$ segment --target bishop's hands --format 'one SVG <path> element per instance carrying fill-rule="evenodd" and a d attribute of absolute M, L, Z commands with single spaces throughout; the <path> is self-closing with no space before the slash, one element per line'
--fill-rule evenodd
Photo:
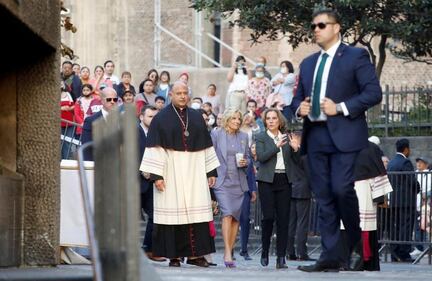
<path fill-rule="evenodd" d="M 165 189 L 165 183 L 163 179 L 159 179 L 155 181 L 154 184 L 158 191 L 163 192 Z"/>
<path fill-rule="evenodd" d="M 213 188 L 215 185 L 216 181 L 216 177 L 209 177 L 208 180 L 208 184 L 210 188 Z"/>

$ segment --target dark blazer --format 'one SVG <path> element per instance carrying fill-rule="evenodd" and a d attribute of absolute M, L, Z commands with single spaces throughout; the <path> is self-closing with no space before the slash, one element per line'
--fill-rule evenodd
<path fill-rule="evenodd" d="M 257 159 L 260 163 L 259 169 L 256 177 L 257 181 L 260 181 L 269 183 L 273 183 L 274 175 L 277 159 L 277 154 L 280 149 L 276 145 L 271 137 L 267 133 L 267 131 L 263 131 L 256 135 L 255 139 L 256 143 L 256 147 Z M 288 180 L 292 183 L 295 179 L 295 166 L 298 164 L 300 156 L 300 151 L 294 152 L 287 142 L 282 148 L 283 155 L 286 173 Z"/>
<path fill-rule="evenodd" d="M 326 92 L 326 96 L 336 103 L 344 102 L 349 112 L 349 116 L 339 115 L 327 117 L 327 124 L 331 138 L 338 149 L 343 152 L 351 152 L 358 151 L 366 147 L 368 142 L 368 129 L 365 115 L 365 111 L 371 107 L 381 102 L 382 98 L 382 91 L 373 66 L 370 61 L 369 53 L 366 50 L 341 44 L 338 49 L 332 62 L 329 75 Z M 300 104 L 306 97 L 310 97 L 312 93 L 313 80 L 315 67 L 321 52 L 317 52 L 303 60 L 300 66 L 300 71 L 298 87 L 295 96 L 291 105 L 291 108 L 295 113 Z M 311 124 L 310 120 L 306 117 L 304 121 L 304 125 L 302 141 L 302 152 L 307 152 L 306 140 Z"/>
<path fill-rule="evenodd" d="M 96 120 L 102 117 L 102 111 L 100 111 L 86 118 L 84 121 L 82 132 L 82 136 L 81 140 L 82 144 L 84 144 L 93 140 L 92 135 L 92 123 Z M 92 148 L 89 148 L 84 151 L 84 160 L 89 161 L 94 161 L 93 158 L 93 152 Z"/>
<path fill-rule="evenodd" d="M 120 84 L 114 86 L 116 91 L 119 98 L 123 98 L 125 89 L 123 82 L 118 83 Z M 130 90 L 135 96 L 136 94 L 136 93 L 135 89 L 133 85 L 130 85 Z"/>
<path fill-rule="evenodd" d="M 214 188 L 222 187 L 228 171 L 227 152 L 227 145 L 226 141 L 227 135 L 225 129 L 219 129 L 211 131 L 211 136 L 214 148 L 218 157 L 220 165 L 217 169 L 217 178 L 216 183 Z M 236 145 L 236 150 L 240 152 L 244 153 L 244 158 L 247 159 L 249 165 L 250 157 L 249 152 L 248 137 L 246 133 L 242 132 L 238 132 L 237 135 L 238 142 Z M 238 168 L 240 176 L 240 186 L 243 192 L 245 192 L 249 190 L 246 173 L 247 173 L 247 166 L 243 168 Z"/>
<path fill-rule="evenodd" d="M 302 199 L 309 199 L 312 197 L 309 179 L 308 176 L 309 173 L 307 159 L 306 155 L 303 155 L 300 159 L 299 164 L 294 166 L 295 174 L 294 172 L 295 178 L 292 184 L 292 191 L 291 198 Z"/>
<path fill-rule="evenodd" d="M 395 154 L 397 155 L 388 163 L 387 171 L 392 172 L 413 172 L 412 174 L 394 174 L 396 175 L 389 174 L 389 179 L 392 185 L 393 191 L 390 195 L 390 207 L 409 207 L 413 208 L 416 207 L 416 198 L 417 194 L 420 190 L 419 184 L 414 173 L 414 168 L 410 160 L 406 158 L 399 154 Z"/>
<path fill-rule="evenodd" d="M 141 163 L 145 150 L 146 146 L 146 142 L 147 138 L 143 129 L 140 124 L 139 126 L 138 124 L 138 131 L 139 141 L 138 139 L 139 145 L 139 163 Z M 141 193 L 145 193 L 151 186 L 152 188 L 152 182 L 144 178 L 144 177 L 140 172 L 140 187 Z"/>
<path fill-rule="evenodd" d="M 67 87 L 67 90 L 71 95 L 74 101 L 75 101 L 81 96 L 82 90 L 82 83 L 80 78 L 79 77 L 79 76 L 72 74 L 72 82 L 70 86 L 71 87 Z M 67 80 L 62 75 L 62 80 Z"/>

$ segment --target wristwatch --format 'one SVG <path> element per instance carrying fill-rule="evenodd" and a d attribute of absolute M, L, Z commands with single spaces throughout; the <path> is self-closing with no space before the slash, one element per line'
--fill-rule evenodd
<path fill-rule="evenodd" d="M 336 103 L 336 110 L 337 114 L 343 114 L 343 110 L 341 104 L 342 103 L 338 103 L 337 105 Z"/>

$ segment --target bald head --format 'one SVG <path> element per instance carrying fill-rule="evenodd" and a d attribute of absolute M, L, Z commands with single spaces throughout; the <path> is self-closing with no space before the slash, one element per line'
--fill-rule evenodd
<path fill-rule="evenodd" d="M 171 99 L 172 104 L 177 107 L 181 108 L 185 108 L 186 107 L 188 102 L 189 102 L 189 88 L 183 81 L 179 80 L 175 82 L 174 83 L 170 93 Z"/>
<path fill-rule="evenodd" d="M 103 108 L 104 110 L 109 111 L 116 107 L 117 103 L 118 100 L 116 90 L 110 87 L 107 87 L 103 89 L 101 93 L 101 97 Z"/>

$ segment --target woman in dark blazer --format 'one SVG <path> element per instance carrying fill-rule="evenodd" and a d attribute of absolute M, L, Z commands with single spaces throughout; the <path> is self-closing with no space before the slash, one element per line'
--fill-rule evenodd
<path fill-rule="evenodd" d="M 291 189 L 291 184 L 294 178 L 295 166 L 299 161 L 300 155 L 298 138 L 289 134 L 283 134 L 286 130 L 286 122 L 280 111 L 274 108 L 270 108 L 265 111 L 263 115 L 263 119 L 266 130 L 260 133 L 256 136 L 256 147 L 257 159 L 260 165 L 257 175 L 259 198 L 261 203 L 262 217 L 262 245 L 261 264 L 266 267 L 270 261 L 268 256 L 274 220 L 276 219 L 277 231 L 276 230 L 277 238 L 276 242 L 277 254 L 276 269 L 287 268 L 285 260 L 288 232 Z"/>

